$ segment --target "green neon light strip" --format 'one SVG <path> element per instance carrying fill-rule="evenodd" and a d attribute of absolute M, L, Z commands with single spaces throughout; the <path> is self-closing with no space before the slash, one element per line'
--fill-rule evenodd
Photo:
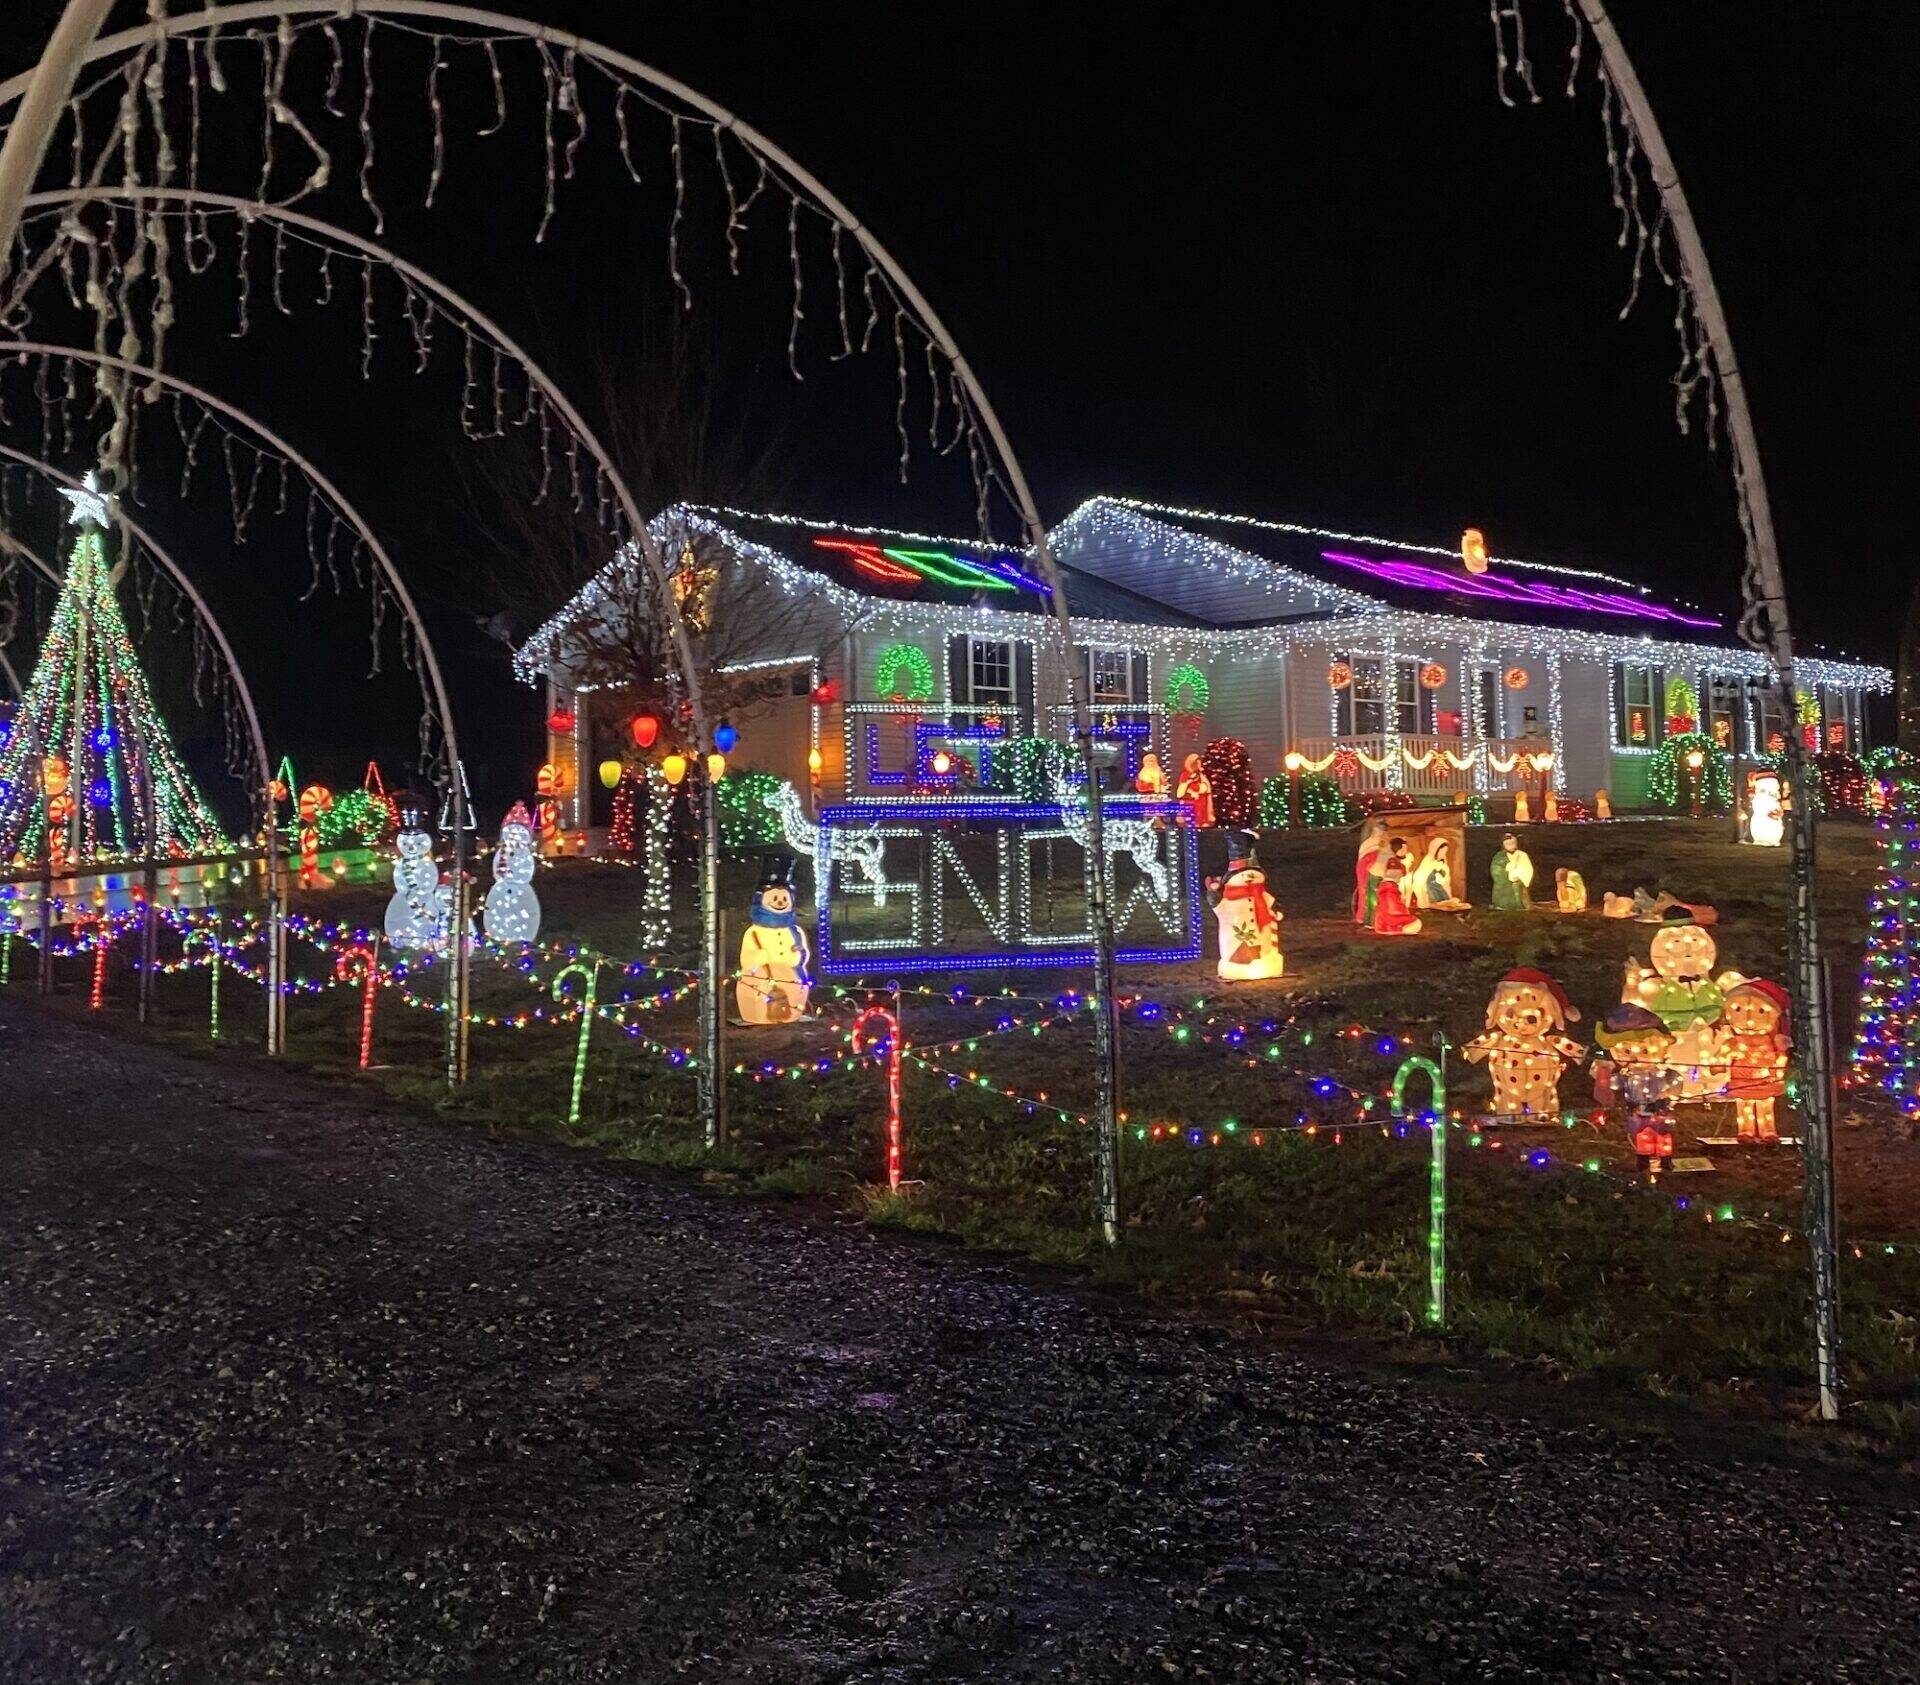
<path fill-rule="evenodd" d="M 884 548 L 882 554 L 911 568 L 936 582 L 966 589 L 989 589 L 1006 591 L 1018 589 L 1013 583 L 970 562 L 942 551 Z"/>

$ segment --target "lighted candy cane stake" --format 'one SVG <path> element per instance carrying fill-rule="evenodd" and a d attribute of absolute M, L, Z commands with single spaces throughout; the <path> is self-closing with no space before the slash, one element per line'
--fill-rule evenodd
<path fill-rule="evenodd" d="M 222 958 L 218 922 L 205 936 L 209 952 L 210 987 L 209 992 L 209 1039 L 218 1040 L 220 1035 L 219 1006 L 221 967 Z M 269 987 L 277 986 L 270 977 Z"/>
<path fill-rule="evenodd" d="M 1392 1089 L 1391 1112 L 1396 1119 L 1405 1117 L 1404 1092 L 1409 1078 L 1417 1073 L 1424 1074 L 1429 1082 L 1429 1110 L 1431 1141 L 1429 1228 L 1429 1302 L 1426 1320 L 1436 1327 L 1444 1327 L 1446 1311 L 1445 1282 L 1446 1182 L 1446 1094 L 1444 1065 L 1448 1044 L 1443 1035 L 1438 1036 L 1439 1062 L 1417 1055 L 1405 1060 L 1396 1073 Z"/>
<path fill-rule="evenodd" d="M 365 1070 L 369 1067 L 374 1015 L 380 978 L 376 946 L 362 943 L 345 948 L 336 958 L 334 972 L 336 979 L 346 982 L 360 981 L 362 985 L 361 1024 L 358 1068 Z"/>
<path fill-rule="evenodd" d="M 575 962 L 565 967 L 554 977 L 551 988 L 553 997 L 557 1002 L 566 999 L 566 982 L 576 975 L 584 979 L 580 997 L 580 1022 L 572 1080 L 568 1119 L 569 1126 L 577 1126 L 580 1116 L 580 1107 L 597 986 L 597 964 Z"/>
<path fill-rule="evenodd" d="M 864 1009 L 853 1021 L 850 1038 L 855 1056 L 862 1052 L 862 1036 L 868 1025 L 876 1022 L 884 1026 L 882 1038 L 886 1053 L 888 1073 L 887 1162 L 889 1191 L 898 1192 L 902 1174 L 901 1065 L 903 1049 L 896 992 L 894 1009 L 873 1005 Z"/>
<path fill-rule="evenodd" d="M 90 1001 L 90 1010 L 98 1011 L 103 1008 L 108 956 L 111 943 L 111 928 L 103 914 L 95 923 L 94 960 Z"/>

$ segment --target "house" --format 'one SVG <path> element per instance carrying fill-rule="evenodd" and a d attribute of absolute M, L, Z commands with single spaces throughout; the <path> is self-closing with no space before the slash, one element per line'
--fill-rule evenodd
<path fill-rule="evenodd" d="M 1259 779 L 1280 775 L 1288 752 L 1350 793 L 1385 787 L 1433 802 L 1552 785 L 1589 802 L 1603 788 L 1620 811 L 1649 806 L 1648 775 L 1684 679 L 1699 708 L 1696 727 L 1739 759 L 1761 756 L 1816 717 L 1822 747 L 1866 748 L 1865 696 L 1892 688 L 1888 669 L 1842 659 L 1801 658 L 1802 718 L 1782 719 L 1763 658 L 1738 644 L 1728 620 L 1611 573 L 1501 558 L 1469 573 L 1458 549 L 1098 496 L 1080 506 L 1051 533 L 1111 788 L 1129 786 L 1149 749 L 1170 772 L 1216 737 L 1239 739 Z M 813 803 L 880 803 L 910 795 L 981 801 L 1010 788 L 1007 761 L 1019 739 L 1070 740 L 1069 686 L 1047 589 L 1028 554 L 952 538 L 857 528 L 786 515 L 697 508 L 669 510 L 655 530 L 696 534 L 795 602 L 771 648 L 732 651 L 734 668 L 766 672 L 774 694 L 743 722 L 732 765 L 788 778 Z M 606 823 L 609 799 L 586 769 L 630 749 L 622 719 L 598 716 L 569 662 L 569 632 L 590 609 L 598 580 L 553 616 L 515 655 L 519 676 L 548 685 L 550 760 L 562 827 L 576 838 Z"/>

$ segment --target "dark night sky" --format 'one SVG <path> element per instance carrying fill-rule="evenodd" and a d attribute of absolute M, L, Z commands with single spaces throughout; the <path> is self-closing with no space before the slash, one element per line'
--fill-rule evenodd
<path fill-rule="evenodd" d="M 1476 523 L 1500 553 L 1611 566 L 1719 607 L 1733 594 L 1739 546 L 1724 464 L 1673 428 L 1671 300 L 1656 284 L 1630 321 L 1592 89 L 1572 108 L 1560 96 L 1565 44 L 1557 5 L 1531 4 L 1543 104 L 1506 109 L 1495 96 L 1490 25 L 1480 0 L 1346 0 L 1318 7 L 1186 3 L 795 5 L 719 0 L 679 9 L 533 2 L 529 14 L 622 45 L 732 106 L 817 171 L 888 244 L 955 330 L 1001 412 L 1049 520 L 1101 490 L 1446 543 Z M 1909 3 L 1855 0 L 1843 26 L 1793 0 L 1678 5 L 1619 0 L 1615 10 L 1689 185 L 1752 387 L 1802 638 L 1889 662 L 1914 567 L 1906 539 L 1915 455 L 1913 153 L 1920 15 Z M 224 290 L 203 290 L 184 305 L 172 363 L 247 401 L 320 459 L 390 537 L 428 602 L 487 784 L 537 758 L 536 709 L 472 626 L 501 596 L 465 506 L 447 385 L 411 379 L 390 310 L 385 373 L 363 387 L 351 314 L 305 309 L 236 343 Z M 619 362 L 639 320 L 670 312 L 660 145 L 642 149 L 649 189 L 624 184 L 601 109 L 548 241 L 536 249 L 540 136 L 522 97 L 506 136 L 469 139 L 491 116 L 477 59 L 448 77 L 451 145 L 442 206 L 424 213 L 423 74 L 383 72 L 376 118 L 392 242 L 492 309 L 586 391 L 596 356 Z M 776 442 L 793 509 L 963 531 L 971 499 L 950 466 L 895 484 L 890 369 L 830 365 L 824 270 L 813 271 L 805 384 L 785 373 L 785 232 L 778 212 L 758 229 L 741 282 L 716 269 L 717 223 L 697 188 L 685 242 L 727 412 Z M 277 732 L 307 754 L 400 756 L 409 737 L 402 690 L 362 682 L 364 610 L 294 605 L 306 576 L 297 533 L 271 533 L 230 559 L 209 501 L 184 511 L 155 500 L 150 519 L 207 561 Z M 0 63 L 24 66 L 58 6 L 16 0 L 0 30 Z M 333 125 L 344 167 L 320 212 L 368 226 L 352 190 L 351 126 Z M 243 174 L 254 145 L 243 120 L 224 142 Z"/>

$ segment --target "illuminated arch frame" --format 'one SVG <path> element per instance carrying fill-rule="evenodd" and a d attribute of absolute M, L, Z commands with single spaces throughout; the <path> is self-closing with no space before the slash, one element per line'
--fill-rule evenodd
<path fill-rule="evenodd" d="M 46 133 L 21 140 L 35 149 L 35 167 L 74 78 L 84 65 L 151 43 L 236 24 L 300 16 L 428 19 L 555 46 L 649 84 L 720 126 L 810 194 L 857 243 L 903 298 L 964 389 L 995 456 L 1050 593 L 1088 785 L 1086 884 L 1095 951 L 1097 1086 L 1096 1204 L 1106 1241 L 1117 1243 L 1117 1023 L 1113 981 L 1113 940 L 1105 884 L 1102 803 L 1094 773 L 1090 702 L 1072 659 L 1073 639 L 1066 590 L 1025 475 L 991 401 L 948 328 L 893 255 L 827 186 L 762 132 L 688 85 L 633 56 L 583 37 L 496 11 L 435 0 L 254 0 L 161 19 L 92 40 L 106 9 L 95 0 L 75 0 L 57 30 L 44 67 L 0 82 L 0 108 L 24 97 L 35 103 L 34 128 L 44 123 Z M 687 633 L 668 592 L 668 602 L 701 748 L 711 747 Z M 703 942 L 702 968 L 711 968 L 714 885 L 703 872 L 703 919 L 709 939 Z M 664 591 L 665 569 L 643 523 L 634 536 Z M 718 989 L 702 990 L 702 1010 L 718 1031 Z M 704 1084 L 722 1080 L 708 1057 L 699 1065 Z M 711 799 L 704 803 L 710 849 L 716 820 Z M 18 168 L 14 135 L 9 135 L 5 161 Z M 718 1105 L 709 1110 L 711 1141 Z M 11 187 L 11 179 L 0 179 L 0 194 Z"/>

